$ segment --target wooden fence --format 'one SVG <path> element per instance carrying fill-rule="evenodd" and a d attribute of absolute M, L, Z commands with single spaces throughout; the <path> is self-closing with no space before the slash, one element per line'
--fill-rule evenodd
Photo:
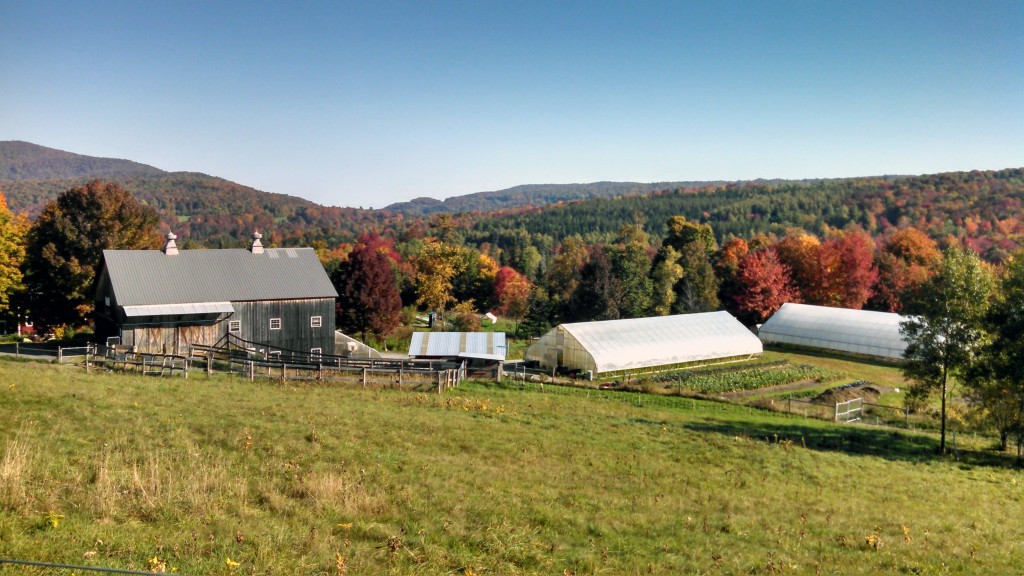
<path fill-rule="evenodd" d="M 269 354 L 235 346 L 191 346 L 187 355 L 144 353 L 134 352 L 131 347 L 113 344 L 85 349 L 83 364 L 87 370 L 98 365 L 110 370 L 118 370 L 156 376 L 181 376 L 185 378 L 197 373 L 229 373 L 246 377 L 253 381 L 257 379 L 327 385 L 335 384 L 382 388 L 394 388 L 443 391 L 456 386 L 467 377 L 466 364 L 428 360 L 376 359 L 351 359 L 334 356 L 321 356 L 311 357 L 307 354 L 281 352 Z"/>

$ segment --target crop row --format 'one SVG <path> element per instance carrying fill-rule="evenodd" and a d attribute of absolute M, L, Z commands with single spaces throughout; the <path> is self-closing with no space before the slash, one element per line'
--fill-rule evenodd
<path fill-rule="evenodd" d="M 670 388 L 679 388 L 697 392 L 714 394 L 757 389 L 808 380 L 827 382 L 842 378 L 843 374 L 837 371 L 806 365 L 797 366 L 784 365 L 771 367 L 761 367 L 724 373 L 698 374 L 683 372 L 660 375 L 655 379 Z"/>

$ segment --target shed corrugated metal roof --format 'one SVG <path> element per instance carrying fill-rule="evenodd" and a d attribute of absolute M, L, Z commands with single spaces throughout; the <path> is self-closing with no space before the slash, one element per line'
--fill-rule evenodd
<path fill-rule="evenodd" d="M 839 308 L 792 303 L 786 303 L 761 326 L 758 335 L 764 343 L 782 343 L 861 354 L 894 359 L 901 359 L 907 344 L 900 333 L 900 324 L 905 318 L 895 313 Z"/>
<path fill-rule="evenodd" d="M 500 360 L 505 359 L 507 351 L 505 333 L 501 332 L 413 332 L 409 352 L 409 357 L 457 357 L 461 355 L 465 357 L 477 357 Z"/>
<path fill-rule="evenodd" d="M 760 354 L 764 350 L 760 340 L 730 314 L 724 311 L 643 318 L 564 324 L 560 325 L 593 357 L 599 373 L 677 364 L 702 360 Z"/>
<path fill-rule="evenodd" d="M 119 306 L 127 306 L 316 298 L 334 298 L 338 295 L 312 248 L 266 249 L 262 255 L 243 249 L 183 250 L 170 257 L 159 250 L 104 250 L 103 259 Z"/>

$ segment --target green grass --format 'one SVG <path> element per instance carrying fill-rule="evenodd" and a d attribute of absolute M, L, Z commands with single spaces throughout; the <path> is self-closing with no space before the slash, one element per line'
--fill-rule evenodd
<path fill-rule="evenodd" d="M 1024 504 L 1024 478 L 1002 454 L 965 451 L 960 462 L 934 457 L 935 435 L 833 424 L 692 399 L 566 389 L 466 384 L 443 395 L 345 388 L 279 386 L 224 377 L 179 379 L 84 373 L 76 367 L 0 362 L 0 557 L 140 569 L 154 558 L 183 574 L 339 574 L 339 556 L 347 574 L 816 574 L 1020 573 L 1023 567 L 1024 524 L 1016 521 Z M 56 572 L 0 566 L 0 574 L 52 574 Z"/>

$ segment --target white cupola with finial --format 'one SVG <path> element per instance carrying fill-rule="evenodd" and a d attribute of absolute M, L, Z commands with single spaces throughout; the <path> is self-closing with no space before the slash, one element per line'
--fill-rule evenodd
<path fill-rule="evenodd" d="M 253 254 L 261 254 L 265 251 L 261 242 L 262 235 L 257 231 L 255 231 L 252 236 L 253 240 L 250 250 Z"/>
<path fill-rule="evenodd" d="M 176 235 L 169 231 L 166 236 L 166 243 L 162 250 L 167 256 L 176 256 L 179 252 L 175 242 Z"/>

